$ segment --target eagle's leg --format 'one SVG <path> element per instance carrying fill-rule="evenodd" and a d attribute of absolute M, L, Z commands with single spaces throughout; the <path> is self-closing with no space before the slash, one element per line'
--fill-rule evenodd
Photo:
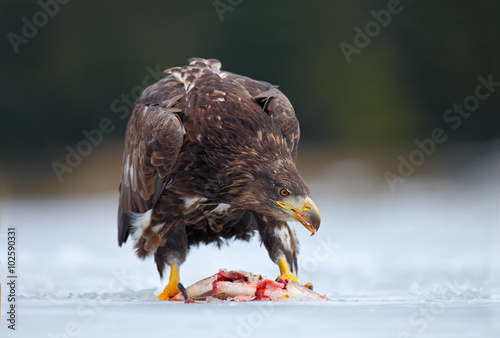
<path fill-rule="evenodd" d="M 178 286 L 180 282 L 179 267 L 185 261 L 188 249 L 188 240 L 185 228 L 182 224 L 170 228 L 170 229 L 164 236 L 164 243 L 156 249 L 155 256 L 155 260 L 159 274 L 163 279 L 163 272 L 166 265 L 170 265 L 170 275 L 169 282 L 162 293 L 157 298 L 161 300 L 168 300 L 177 294 L 181 291 Z"/>
<path fill-rule="evenodd" d="M 156 297 L 160 300 L 168 300 L 182 291 L 177 287 L 180 282 L 179 267 L 175 264 L 171 264 L 170 267 L 170 275 L 169 282 L 162 293 L 158 296 Z"/>
<path fill-rule="evenodd" d="M 258 229 L 260 233 L 262 242 L 266 248 L 272 261 L 276 263 L 280 270 L 280 277 L 289 279 L 298 282 L 297 277 L 292 273 L 292 269 L 297 274 L 297 267 L 298 241 L 286 222 L 273 219 L 269 217 L 261 218 L 258 224 Z"/>
<path fill-rule="evenodd" d="M 278 264 L 280 271 L 280 277 L 293 280 L 294 281 L 298 282 L 298 278 L 293 275 L 287 262 L 286 258 L 281 258 L 278 263 Z"/>

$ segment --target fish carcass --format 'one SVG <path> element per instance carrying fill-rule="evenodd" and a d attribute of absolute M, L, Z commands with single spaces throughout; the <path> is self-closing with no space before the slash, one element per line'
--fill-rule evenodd
<path fill-rule="evenodd" d="M 222 268 L 217 274 L 206 278 L 186 288 L 188 300 L 209 300 L 214 299 L 236 301 L 320 301 L 328 300 L 327 296 L 323 296 L 304 286 L 292 280 L 279 277 L 276 281 L 270 280 L 263 276 L 243 271 L 228 271 Z M 181 292 L 169 300 L 174 301 L 185 301 L 184 295 Z"/>

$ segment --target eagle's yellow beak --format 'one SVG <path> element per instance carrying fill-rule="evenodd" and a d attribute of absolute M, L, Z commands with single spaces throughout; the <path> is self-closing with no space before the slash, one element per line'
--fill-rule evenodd
<path fill-rule="evenodd" d="M 315 234 L 319 228 L 321 220 L 319 211 L 315 204 L 310 197 L 308 197 L 301 202 L 297 200 L 297 203 L 290 203 L 281 201 L 277 201 L 277 204 L 289 211 L 296 220 L 302 224 L 307 229 L 311 232 L 311 236 Z"/>

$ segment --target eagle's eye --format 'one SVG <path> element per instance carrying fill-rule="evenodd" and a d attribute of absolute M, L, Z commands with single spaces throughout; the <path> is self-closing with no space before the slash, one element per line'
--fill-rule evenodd
<path fill-rule="evenodd" d="M 290 196 L 291 194 L 291 193 L 288 189 L 284 188 L 280 188 L 278 191 L 278 192 L 281 197 L 285 197 L 285 198 Z"/>

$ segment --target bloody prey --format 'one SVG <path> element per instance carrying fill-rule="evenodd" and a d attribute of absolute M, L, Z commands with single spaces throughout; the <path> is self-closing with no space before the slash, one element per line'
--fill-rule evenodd
<path fill-rule="evenodd" d="M 214 299 L 236 301 L 326 301 L 328 298 L 319 294 L 304 286 L 292 280 L 279 277 L 276 281 L 270 280 L 263 276 L 243 271 L 228 271 L 222 268 L 217 274 L 206 278 L 190 286 L 185 289 L 189 300 L 207 300 Z M 169 300 L 173 301 L 185 301 L 183 293 L 179 293 Z"/>

